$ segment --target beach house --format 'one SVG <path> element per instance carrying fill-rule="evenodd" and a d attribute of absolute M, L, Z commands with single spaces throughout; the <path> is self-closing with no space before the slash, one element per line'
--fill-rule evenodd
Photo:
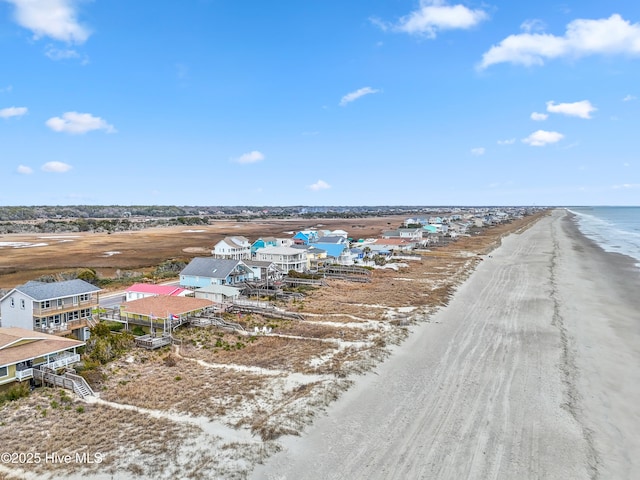
<path fill-rule="evenodd" d="M 221 259 L 225 259 L 242 260 L 251 258 L 251 244 L 247 238 L 243 236 L 229 236 L 219 241 L 214 247 L 212 254 L 214 258 Z"/>
<path fill-rule="evenodd" d="M 254 279 L 254 273 L 252 269 L 245 264 L 242 260 L 218 259 L 211 257 L 195 257 L 180 273 L 180 286 L 187 288 L 201 288 L 210 285 L 236 285 Z"/>
<path fill-rule="evenodd" d="M 81 279 L 74 279 L 69 281 L 53 282 L 30 281 L 9 291 L 5 296 L 0 299 L 0 315 L 2 319 L 2 327 L 15 327 L 63 336 L 72 335 L 80 340 L 86 340 L 89 335 L 89 328 L 93 322 L 93 310 L 98 308 L 99 302 L 99 293 L 101 289 Z"/>
<path fill-rule="evenodd" d="M 293 270 L 299 272 L 304 272 L 308 267 L 307 254 L 305 249 L 299 249 L 291 247 L 265 247 L 256 251 L 256 260 L 261 261 L 266 261 L 274 263 L 281 271 L 286 272 Z"/>
<path fill-rule="evenodd" d="M 14 383 L 31 379 L 34 375 L 34 369 L 41 369 L 46 367 L 49 371 L 53 371 L 70 366 L 80 361 L 80 356 L 77 352 L 78 347 L 85 346 L 84 342 L 73 339 L 17 327 L 0 327 L 0 390 Z"/>
<path fill-rule="evenodd" d="M 178 286 L 170 285 L 159 285 L 143 283 L 138 283 L 128 287 L 125 291 L 125 297 L 126 301 L 134 300 L 151 296 L 165 295 L 172 296 L 188 296 L 193 294 L 193 291 Z"/>

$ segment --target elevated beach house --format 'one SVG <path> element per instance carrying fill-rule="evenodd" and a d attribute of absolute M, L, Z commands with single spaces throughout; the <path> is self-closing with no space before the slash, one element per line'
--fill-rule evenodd
<path fill-rule="evenodd" d="M 200 298 L 159 295 L 121 303 L 118 321 L 125 324 L 129 329 L 130 325 L 138 325 L 149 330 L 149 333 L 160 332 L 165 332 L 186 323 L 189 317 L 193 317 L 213 307 L 212 301 Z"/>
<path fill-rule="evenodd" d="M 214 247 L 212 254 L 214 258 L 221 259 L 244 260 L 251 258 L 251 244 L 247 238 L 242 236 L 229 236 L 231 237 L 226 237 L 218 242 Z"/>
<path fill-rule="evenodd" d="M 56 371 L 74 364 L 80 361 L 80 356 L 75 350 L 86 343 L 74 339 L 57 336 L 22 328 L 12 327 L 1 327 L 0 332 L 0 390 L 9 386 L 16 381 L 24 381 L 33 378 L 35 369 L 41 369 L 45 367 L 50 371 Z"/>
<path fill-rule="evenodd" d="M 93 310 L 98 308 L 100 288 L 80 279 L 49 283 L 37 281 L 30 281 L 23 285 L 14 288 L 0 299 L 0 312 L 2 320 L 2 327 L 18 327 L 28 330 L 64 336 L 71 335 L 83 341 L 89 337 L 89 328 L 93 321 L 92 314 Z"/>
<path fill-rule="evenodd" d="M 245 264 L 242 260 L 218 259 L 211 257 L 196 257 L 180 272 L 180 286 L 188 288 L 200 288 L 211 285 L 237 285 L 254 279 L 254 273 L 252 269 Z"/>
<path fill-rule="evenodd" d="M 281 270 L 285 272 L 292 270 L 299 272 L 303 272 L 308 268 L 307 255 L 306 251 L 303 249 L 298 249 L 291 247 L 265 247 L 256 251 L 255 260 L 262 261 L 272 262 Z"/>
<path fill-rule="evenodd" d="M 325 251 L 327 256 L 332 263 L 343 265 L 352 265 L 354 262 L 351 254 L 349 241 L 347 240 L 346 236 L 338 235 L 333 235 L 331 236 L 325 236 L 320 238 L 309 245 Z"/>
<path fill-rule="evenodd" d="M 271 246 L 291 246 L 295 241 L 291 238 L 262 237 L 254 241 L 251 246 L 251 250 L 252 258 L 255 258 L 255 254 L 258 249 Z"/>

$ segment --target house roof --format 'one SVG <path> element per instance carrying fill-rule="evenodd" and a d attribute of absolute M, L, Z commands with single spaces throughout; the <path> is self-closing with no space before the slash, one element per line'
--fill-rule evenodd
<path fill-rule="evenodd" d="M 243 261 L 247 266 L 252 267 L 256 267 L 267 268 L 272 265 L 273 265 L 273 262 L 269 261 L 248 260 Z"/>
<path fill-rule="evenodd" d="M 210 278 L 223 279 L 229 275 L 237 265 L 245 265 L 243 261 L 230 259 L 218 259 L 211 257 L 197 257 L 192 259 L 190 263 L 180 272 L 180 275 L 194 276 Z"/>
<path fill-rule="evenodd" d="M 249 246 L 249 241 L 246 237 L 240 236 L 229 236 L 231 237 L 226 237 L 217 243 L 225 243 L 229 246 L 235 248 L 241 248 Z"/>
<path fill-rule="evenodd" d="M 324 236 L 326 237 L 322 237 L 317 241 L 312 243 L 333 244 L 341 244 L 345 243 L 345 238 L 341 236 Z"/>
<path fill-rule="evenodd" d="M 198 289 L 196 294 L 202 292 L 207 293 L 222 294 L 226 296 L 239 296 L 241 292 L 241 289 L 234 287 L 226 285 L 222 285 L 212 284 L 213 285 L 206 286 Z"/>
<path fill-rule="evenodd" d="M 171 314 L 177 315 L 186 314 L 212 306 L 212 302 L 209 300 L 191 297 L 180 297 L 174 296 L 161 295 L 124 302 L 121 306 L 123 312 L 148 316 L 153 315 L 158 318 L 166 318 Z"/>
<path fill-rule="evenodd" d="M 266 254 L 287 255 L 294 255 L 299 254 L 306 249 L 302 249 L 284 246 L 271 246 L 258 249 L 256 253 L 261 254 Z"/>
<path fill-rule="evenodd" d="M 69 281 L 53 282 L 30 281 L 22 285 L 15 288 L 15 289 L 37 301 L 48 300 L 101 291 L 101 289 L 81 279 L 67 280 Z"/>
<path fill-rule="evenodd" d="M 138 283 L 133 285 L 126 289 L 126 292 L 135 292 L 152 294 L 157 295 L 171 295 L 176 296 L 181 294 L 185 292 L 190 292 L 190 291 L 181 287 L 170 285 L 159 285 L 142 283 Z"/>
<path fill-rule="evenodd" d="M 33 331 L 16 327 L 0 327 L 0 366 L 9 365 L 66 350 L 75 347 L 85 345 L 85 343 L 77 340 Z M 30 340 L 17 346 L 16 344 L 25 340 Z"/>

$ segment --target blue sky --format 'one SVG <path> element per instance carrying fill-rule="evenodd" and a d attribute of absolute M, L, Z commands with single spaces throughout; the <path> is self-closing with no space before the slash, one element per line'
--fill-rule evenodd
<path fill-rule="evenodd" d="M 640 1 L 603 1 L 309 0 L 247 1 L 239 0 L 0 0 L 0 205 L 133 204 L 200 205 L 639 205 L 640 199 Z"/>

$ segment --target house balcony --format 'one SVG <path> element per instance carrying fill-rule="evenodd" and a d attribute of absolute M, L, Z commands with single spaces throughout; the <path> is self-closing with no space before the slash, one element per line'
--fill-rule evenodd
<path fill-rule="evenodd" d="M 70 303 L 59 306 L 53 305 L 47 308 L 43 308 L 34 305 L 33 311 L 33 315 L 39 317 L 65 313 L 82 309 L 92 308 L 98 308 L 99 305 L 97 296 L 88 300 L 84 301 L 80 301 L 74 304 L 70 304 Z"/>
<path fill-rule="evenodd" d="M 64 352 L 54 357 L 51 357 L 49 361 L 41 366 L 41 368 L 48 368 L 54 371 L 58 369 L 63 368 L 76 363 L 80 361 L 80 354 L 68 352 Z"/>
<path fill-rule="evenodd" d="M 69 352 L 64 352 L 50 358 L 48 362 L 39 365 L 40 368 L 47 368 L 54 371 L 74 364 L 80 361 L 80 354 Z M 21 370 L 16 370 L 15 376 L 18 381 L 22 381 L 33 377 L 34 367 Z"/>
<path fill-rule="evenodd" d="M 27 368 L 27 369 L 16 371 L 15 376 L 16 379 L 21 382 L 22 381 L 33 377 L 33 368 Z"/>
<path fill-rule="evenodd" d="M 88 319 L 84 318 L 84 319 L 73 320 L 65 322 L 58 324 L 51 325 L 46 327 L 34 327 L 34 331 L 56 335 L 61 336 L 69 335 L 74 330 L 90 326 Z"/>

